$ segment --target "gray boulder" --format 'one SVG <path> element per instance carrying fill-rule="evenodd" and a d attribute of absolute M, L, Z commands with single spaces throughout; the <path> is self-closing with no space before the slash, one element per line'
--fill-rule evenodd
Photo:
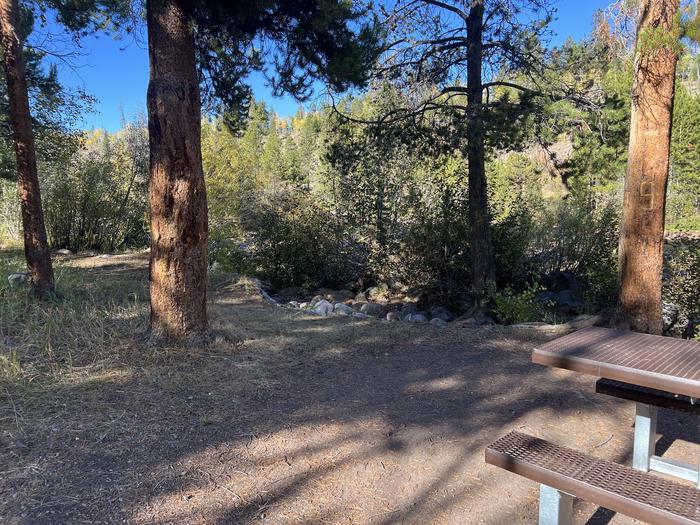
<path fill-rule="evenodd" d="M 28 273 L 22 272 L 10 273 L 8 277 L 8 282 L 10 286 L 16 286 L 22 284 L 27 283 L 29 278 Z"/>
<path fill-rule="evenodd" d="M 433 319 L 439 319 L 447 323 L 454 321 L 455 317 L 450 310 L 444 307 L 437 306 L 430 309 L 430 314 Z"/>
<path fill-rule="evenodd" d="M 562 312 L 566 313 L 579 314 L 585 310 L 586 303 L 581 298 L 577 296 L 570 290 L 563 290 L 559 292 L 548 291 L 542 292 L 536 295 L 535 300 L 544 305 L 553 307 Z"/>
<path fill-rule="evenodd" d="M 313 308 L 313 312 L 317 314 L 323 316 L 327 316 L 334 311 L 334 306 L 329 302 L 324 299 L 322 299 L 316 303 Z"/>
<path fill-rule="evenodd" d="M 430 324 L 438 328 L 444 328 L 446 327 L 448 323 L 442 319 L 436 317 L 432 319 L 431 318 Z"/>
<path fill-rule="evenodd" d="M 399 313 L 401 321 L 402 320 L 406 320 L 406 318 L 412 314 L 417 312 L 417 307 L 415 303 L 409 302 L 411 303 L 405 303 L 402 307 Z"/>
<path fill-rule="evenodd" d="M 386 313 L 386 320 L 391 321 L 395 321 L 400 320 L 400 316 L 399 312 L 393 311 Z"/>
<path fill-rule="evenodd" d="M 564 290 L 558 293 L 559 299 L 559 304 L 569 309 L 570 312 L 576 314 L 581 314 L 585 309 L 586 304 L 581 298 L 575 295 L 573 291 L 569 290 Z"/>
<path fill-rule="evenodd" d="M 556 304 L 558 300 L 558 293 L 551 291 L 543 291 L 536 295 L 535 299 L 538 303 L 545 304 Z"/>
<path fill-rule="evenodd" d="M 662 305 L 663 331 L 665 333 L 669 332 L 676 324 L 678 322 L 679 314 L 679 309 L 674 303 L 663 302 Z"/>
<path fill-rule="evenodd" d="M 309 302 L 309 304 L 313 307 L 314 307 L 320 302 L 326 300 L 320 295 L 315 295 Z"/>
<path fill-rule="evenodd" d="M 423 313 L 419 312 L 418 313 L 414 313 L 407 316 L 404 320 L 407 322 L 419 324 L 423 324 L 428 323 L 428 319 L 427 318 Z"/>
<path fill-rule="evenodd" d="M 354 312 L 353 308 L 343 303 L 336 303 L 334 306 L 334 312 L 340 315 L 352 315 Z"/>
<path fill-rule="evenodd" d="M 382 305 L 375 303 L 368 303 L 361 306 L 360 311 L 364 314 L 377 317 L 382 316 L 384 312 L 384 308 Z"/>

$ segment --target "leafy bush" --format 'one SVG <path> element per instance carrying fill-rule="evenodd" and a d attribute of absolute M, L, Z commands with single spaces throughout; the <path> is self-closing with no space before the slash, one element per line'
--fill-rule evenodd
<path fill-rule="evenodd" d="M 700 320 L 700 240 L 687 240 L 681 245 L 672 246 L 669 256 L 665 262 L 665 274 L 663 293 L 664 299 L 674 304 L 678 307 L 680 315 L 691 320 Z"/>
<path fill-rule="evenodd" d="M 146 129 L 134 124 L 130 124 L 115 136 L 100 132 L 86 134 L 82 149 L 63 164 L 55 163 L 45 166 L 41 173 L 43 202 L 49 241 L 54 246 L 69 248 L 75 251 L 86 249 L 109 251 L 124 247 L 138 247 L 146 245 L 148 240 L 147 221 L 147 199 L 148 155 Z"/>
<path fill-rule="evenodd" d="M 535 299 L 541 288 L 536 284 L 532 284 L 521 292 L 517 292 L 509 287 L 504 288 L 501 292 L 490 292 L 490 298 L 494 306 L 494 310 L 502 321 L 508 324 L 512 324 L 536 321 L 540 318 L 541 312 L 540 306 Z"/>
<path fill-rule="evenodd" d="M 17 183 L 0 179 L 0 244 L 14 244 L 20 241 L 22 233 L 20 209 L 19 208 L 19 199 L 17 191 Z"/>
<path fill-rule="evenodd" d="M 534 219 L 533 237 L 531 243 L 531 259 L 532 271 L 541 276 L 562 272 L 570 272 L 576 276 L 582 287 L 584 297 L 595 309 L 610 305 L 614 301 L 617 282 L 617 247 L 619 235 L 619 219 L 618 204 L 612 201 L 593 209 L 575 200 L 562 202 L 551 209 L 546 210 Z"/>
<path fill-rule="evenodd" d="M 209 253 L 209 266 L 218 265 L 223 271 L 237 273 L 245 275 L 254 272 L 254 264 L 250 256 L 240 244 L 231 239 L 215 239 L 210 242 Z"/>
<path fill-rule="evenodd" d="M 296 286 L 311 289 L 321 286 L 337 287 L 358 278 L 363 271 L 366 261 L 363 248 L 346 235 L 336 226 L 334 217 L 309 195 L 301 192 L 291 192 L 282 194 L 262 195 L 251 199 L 243 213 L 243 223 L 253 236 L 252 248 L 253 260 L 260 275 L 276 287 Z"/>

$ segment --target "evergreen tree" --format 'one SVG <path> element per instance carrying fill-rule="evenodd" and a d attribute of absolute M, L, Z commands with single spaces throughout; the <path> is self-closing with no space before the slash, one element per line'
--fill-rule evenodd
<path fill-rule="evenodd" d="M 147 14 L 151 76 L 148 93 L 149 123 L 151 157 L 149 190 L 151 210 L 151 331 L 154 336 L 177 339 L 205 337 L 208 325 L 206 310 L 207 224 L 207 206 L 201 157 L 200 82 L 205 86 L 204 99 L 207 104 L 217 99 L 229 125 L 234 125 L 251 93 L 244 78 L 251 69 L 260 69 L 267 60 L 274 65 L 273 86 L 277 92 L 289 92 L 302 99 L 309 96 L 315 79 L 320 79 L 336 90 L 363 84 L 376 54 L 377 30 L 372 23 L 363 22 L 366 14 L 351 3 L 340 0 L 323 1 L 287 0 L 240 3 L 193 0 L 147 0 Z M 268 55 L 260 52 L 260 41 L 267 43 Z"/>

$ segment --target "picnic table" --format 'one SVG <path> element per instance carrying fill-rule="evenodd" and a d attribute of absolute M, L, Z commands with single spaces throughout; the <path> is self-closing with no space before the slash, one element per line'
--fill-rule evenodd
<path fill-rule="evenodd" d="M 653 470 L 691 481 L 700 486 L 700 468 L 665 459 L 654 455 L 658 406 L 664 406 L 699 413 L 700 403 L 700 343 L 687 340 L 594 327 L 590 327 L 546 343 L 536 348 L 532 355 L 533 362 L 540 364 L 592 375 L 615 382 L 599 383 L 598 391 L 637 401 L 636 405 L 633 468 L 644 471 Z"/>
<path fill-rule="evenodd" d="M 543 365 L 562 368 L 598 377 L 596 392 L 634 401 L 636 406 L 633 464 L 631 468 L 513 430 L 485 448 L 485 459 L 487 463 L 540 483 L 539 525 L 572 525 L 573 499 L 577 497 L 654 525 L 700 525 L 700 468 L 654 456 L 658 406 L 700 414 L 700 343 L 658 336 L 591 327 L 573 333 L 544 344 L 533 351 L 533 361 Z M 650 469 L 693 482 L 696 488 L 651 474 Z"/>

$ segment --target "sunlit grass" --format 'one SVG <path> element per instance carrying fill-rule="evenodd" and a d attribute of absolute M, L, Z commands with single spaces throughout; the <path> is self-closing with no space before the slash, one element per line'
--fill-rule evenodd
<path fill-rule="evenodd" d="M 133 345 L 134 335 L 145 331 L 148 299 L 147 283 L 142 271 L 137 273 L 128 268 L 112 275 L 94 274 L 89 270 L 72 268 L 58 261 L 54 263 L 57 290 L 62 296 L 61 300 L 45 302 L 30 298 L 26 285 L 10 286 L 6 278 L 12 272 L 23 271 L 24 263 L 21 252 L 3 250 L 0 254 L 0 369 L 0 381 L 20 381 L 29 382 L 45 379 L 56 381 L 77 367 L 99 366 L 102 360 L 113 360 Z"/>

